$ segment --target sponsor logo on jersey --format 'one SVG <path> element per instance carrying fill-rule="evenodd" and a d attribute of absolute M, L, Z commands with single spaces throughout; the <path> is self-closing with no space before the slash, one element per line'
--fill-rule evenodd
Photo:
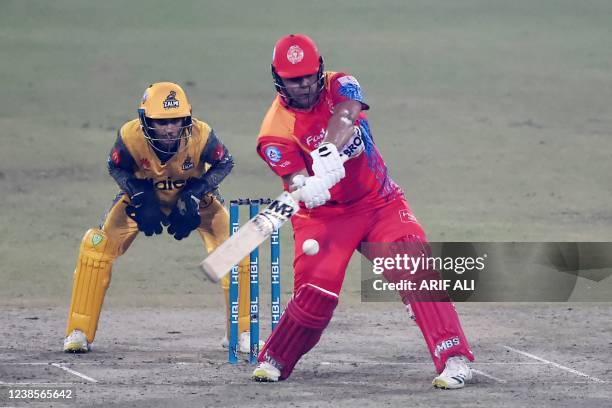
<path fill-rule="evenodd" d="M 358 127 L 355 127 L 355 132 L 351 138 L 343 148 L 342 148 L 341 152 L 348 157 L 351 158 L 355 157 L 359 155 L 365 150 L 365 146 L 362 138 L 361 133 Z"/>
<path fill-rule="evenodd" d="M 116 148 L 114 148 L 111 153 L 111 159 L 112 161 L 115 165 L 119 165 L 120 163 L 120 154 L 118 149 Z"/>
<path fill-rule="evenodd" d="M 163 102 L 163 105 L 164 109 L 170 109 L 179 108 L 180 104 L 178 100 L 176 98 L 176 92 L 171 90 L 169 94 Z"/>
<path fill-rule="evenodd" d="M 221 160 L 224 156 L 225 153 L 223 145 L 220 142 L 216 147 L 212 155 L 213 160 Z"/>
<path fill-rule="evenodd" d="M 180 189 L 184 187 L 186 183 L 186 180 L 181 179 L 177 180 L 173 180 L 169 177 L 168 179 L 162 180 L 154 181 L 154 185 L 156 189 L 163 191 L 171 191 L 176 189 Z"/>
<path fill-rule="evenodd" d="M 186 171 L 194 167 L 194 164 L 191 157 L 189 156 L 187 156 L 181 167 L 183 171 Z"/>
<path fill-rule="evenodd" d="M 287 53 L 287 57 L 288 61 L 295 65 L 296 64 L 302 61 L 304 57 L 304 53 L 302 49 L 297 45 L 293 45 L 288 49 Z"/>
<path fill-rule="evenodd" d="M 454 338 L 447 339 L 442 341 L 436 345 L 436 349 L 435 350 L 434 355 L 439 358 L 441 353 L 454 347 L 456 347 L 460 345 L 460 341 L 459 337 L 452 337 Z"/>
<path fill-rule="evenodd" d="M 282 154 L 279 148 L 275 146 L 270 146 L 266 148 L 265 153 L 266 156 L 270 162 L 274 163 L 278 163 L 282 158 Z"/>
<path fill-rule="evenodd" d="M 140 159 L 140 167 L 146 170 L 149 170 L 151 166 L 149 161 L 147 158 L 144 158 Z"/>
<path fill-rule="evenodd" d="M 310 135 L 305 138 L 305 142 L 309 147 L 314 149 L 318 147 L 321 142 L 325 137 L 327 130 L 324 128 L 322 128 L 319 134 L 314 135 Z"/>

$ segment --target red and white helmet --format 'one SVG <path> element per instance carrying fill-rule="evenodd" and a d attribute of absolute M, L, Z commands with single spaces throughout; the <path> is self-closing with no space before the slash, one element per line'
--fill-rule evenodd
<path fill-rule="evenodd" d="M 272 75 L 277 92 L 281 95 L 290 106 L 291 104 L 291 98 L 288 94 L 281 78 L 292 78 L 301 77 L 309 75 L 318 74 L 317 80 L 318 84 L 316 92 L 316 96 L 313 100 L 315 104 L 324 88 L 324 63 L 315 43 L 311 38 L 303 34 L 290 34 L 279 39 L 274 48 L 271 67 Z"/>

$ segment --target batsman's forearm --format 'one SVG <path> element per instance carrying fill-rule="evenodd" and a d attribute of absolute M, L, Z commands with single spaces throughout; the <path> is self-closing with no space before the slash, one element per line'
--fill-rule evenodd
<path fill-rule="evenodd" d="M 354 133 L 354 125 L 352 121 L 344 116 L 341 116 L 337 118 L 332 117 L 329 122 L 327 135 L 324 140 L 324 142 L 329 142 L 335 145 L 340 150 L 349 140 Z"/>
<path fill-rule="evenodd" d="M 354 125 L 360 114 L 362 106 L 360 102 L 354 101 L 347 101 L 337 105 L 334 109 L 334 112 L 328 123 L 327 133 L 323 141 L 333 143 L 340 150 L 349 140 L 354 133 Z"/>

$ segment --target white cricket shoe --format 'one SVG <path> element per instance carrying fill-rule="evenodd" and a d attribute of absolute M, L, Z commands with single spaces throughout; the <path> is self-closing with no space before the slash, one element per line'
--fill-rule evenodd
<path fill-rule="evenodd" d="M 251 353 L 250 352 L 250 332 L 242 332 L 239 337 L 238 348 L 238 352 L 245 354 Z"/>
<path fill-rule="evenodd" d="M 279 369 L 267 362 L 261 362 L 258 366 L 253 372 L 251 377 L 253 381 L 260 382 L 277 382 L 279 379 L 281 373 Z"/>
<path fill-rule="evenodd" d="M 455 356 L 449 358 L 446 362 L 444 371 L 433 380 L 433 386 L 437 388 L 446 389 L 458 389 L 463 388 L 468 381 L 472 379 L 472 371 L 468 364 L 464 356 Z"/>
<path fill-rule="evenodd" d="M 244 332 L 240 334 L 238 348 L 238 353 L 249 354 L 250 352 L 250 332 Z M 226 335 L 221 341 L 221 347 L 226 350 L 229 348 L 229 341 Z M 265 344 L 264 340 L 259 340 L 259 347 L 261 350 Z"/>
<path fill-rule="evenodd" d="M 250 332 L 244 332 L 240 334 L 238 352 L 245 354 L 249 354 L 250 352 Z M 260 350 L 264 347 L 265 343 L 264 341 L 260 339 L 259 342 L 259 348 Z"/>
<path fill-rule="evenodd" d="M 73 330 L 70 335 L 65 338 L 64 342 L 63 351 L 69 353 L 67 352 L 76 353 L 85 353 L 91 350 L 91 346 L 87 341 L 85 334 L 79 330 Z"/>

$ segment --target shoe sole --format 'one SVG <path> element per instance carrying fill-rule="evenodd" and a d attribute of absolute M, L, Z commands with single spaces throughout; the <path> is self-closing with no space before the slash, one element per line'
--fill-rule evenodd
<path fill-rule="evenodd" d="M 272 379 L 268 377 L 252 376 L 251 379 L 256 382 L 269 383 L 278 382 L 278 379 Z"/>
<path fill-rule="evenodd" d="M 261 374 L 257 373 L 252 374 L 251 379 L 256 382 L 278 382 L 278 378 L 272 378 L 267 375 L 267 373 L 262 370 Z"/>
<path fill-rule="evenodd" d="M 455 385 L 452 386 L 447 382 L 441 379 L 434 379 L 432 383 L 432 384 L 435 388 L 448 390 L 453 389 L 460 389 L 464 387 L 465 387 L 465 382 Z"/>
<path fill-rule="evenodd" d="M 66 353 L 86 353 L 90 350 L 87 348 L 83 348 L 82 344 L 78 343 L 71 343 L 65 346 L 63 351 Z"/>

